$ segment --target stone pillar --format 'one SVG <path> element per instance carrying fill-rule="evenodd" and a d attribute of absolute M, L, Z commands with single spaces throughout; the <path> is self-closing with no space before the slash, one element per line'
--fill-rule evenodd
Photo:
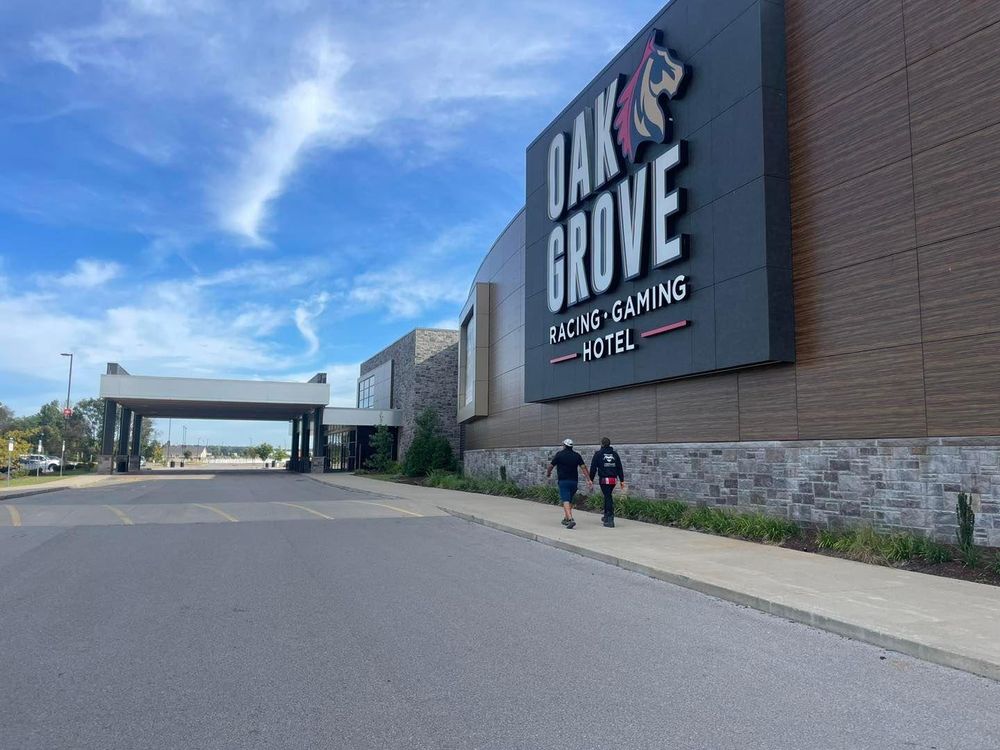
<path fill-rule="evenodd" d="M 141 415 L 135 414 L 133 419 L 131 443 L 131 449 L 128 461 L 128 470 L 131 472 L 140 470 L 141 466 L 140 458 L 141 454 L 141 441 L 142 419 Z"/>
<path fill-rule="evenodd" d="M 311 471 L 315 473 L 321 473 L 325 471 L 326 465 L 326 437 L 323 422 L 323 407 L 319 407 L 314 410 L 313 419 L 314 430 L 313 437 L 313 452 L 311 464 Z"/>
<path fill-rule="evenodd" d="M 289 459 L 289 469 L 293 471 L 298 471 L 299 451 L 299 441 L 300 427 L 298 419 L 291 419 L 292 428 L 291 443 L 291 447 Z"/>
<path fill-rule="evenodd" d="M 118 403 L 110 399 L 105 399 L 101 437 L 101 451 L 99 455 L 97 469 L 98 473 L 111 473 L 113 469 L 115 444 L 114 445 L 115 427 Z"/>
<path fill-rule="evenodd" d="M 301 435 L 301 442 L 300 471 L 305 472 L 309 472 L 311 467 L 310 456 L 310 414 L 307 412 L 302 416 L 301 421 L 302 426 Z"/>
<path fill-rule="evenodd" d="M 128 472 L 128 450 L 132 419 L 132 411 L 126 407 L 122 407 L 119 425 L 119 436 L 118 447 L 115 452 L 116 458 L 116 471 L 123 472 Z"/>

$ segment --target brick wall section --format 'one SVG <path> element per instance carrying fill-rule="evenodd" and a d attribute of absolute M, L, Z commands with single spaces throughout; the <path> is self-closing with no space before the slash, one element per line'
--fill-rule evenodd
<path fill-rule="evenodd" d="M 392 408 L 402 410 L 402 425 L 399 429 L 398 456 L 404 456 L 413 438 L 414 421 L 419 411 L 428 406 L 435 408 L 440 416 L 443 433 L 449 438 L 456 453 L 459 448 L 459 430 L 455 417 L 457 410 L 458 330 L 415 329 L 362 364 L 360 368 L 361 377 L 390 359 L 393 363 Z"/>
<path fill-rule="evenodd" d="M 661 444 L 618 445 L 631 491 L 644 496 L 763 512 L 825 529 L 867 523 L 882 531 L 905 531 L 929 535 L 942 542 L 954 542 L 956 529 L 955 505 L 959 491 L 971 492 L 977 516 L 976 542 L 1000 547 L 1000 438 L 936 438 L 920 439 Z M 471 475 L 498 476 L 500 466 L 506 466 L 508 477 L 521 484 L 543 483 L 545 466 L 556 447 L 468 450 L 464 456 L 465 471 Z M 578 446 L 588 464 L 596 446 Z"/>

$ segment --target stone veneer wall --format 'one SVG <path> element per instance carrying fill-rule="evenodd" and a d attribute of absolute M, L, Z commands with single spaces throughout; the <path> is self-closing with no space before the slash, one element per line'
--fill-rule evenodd
<path fill-rule="evenodd" d="M 417 329 L 416 334 L 415 363 L 416 368 L 415 395 L 416 413 L 427 407 L 435 408 L 440 418 L 441 431 L 448 439 L 457 457 L 460 449 L 460 428 L 456 419 L 457 410 L 458 346 L 459 331 L 439 329 Z"/>
<path fill-rule="evenodd" d="M 360 378 L 391 359 L 393 364 L 391 408 L 401 410 L 402 424 L 398 432 L 398 455 L 402 460 L 413 438 L 414 420 L 419 412 L 429 405 L 438 411 L 443 432 L 448 438 L 457 454 L 459 447 L 459 429 L 455 417 L 457 410 L 458 330 L 415 329 L 362 364 L 360 368 Z"/>
<path fill-rule="evenodd" d="M 402 457 L 412 438 L 412 427 L 415 410 L 414 402 L 415 392 L 414 386 L 415 378 L 415 351 L 416 331 L 412 331 L 361 364 L 359 377 L 363 378 L 390 359 L 393 363 L 392 370 L 391 401 L 389 408 L 401 410 L 402 424 L 398 431 L 398 456 Z"/>
<path fill-rule="evenodd" d="M 954 542 L 956 529 L 955 505 L 959 491 L 971 492 L 976 512 L 976 543 L 1000 546 L 1000 438 L 923 438 L 917 439 L 786 441 L 719 443 L 645 444 L 616 446 L 622 458 L 630 490 L 647 497 L 759 511 L 823 528 L 869 523 L 881 531 L 906 531 L 930 535 L 943 542 Z M 509 478 L 525 485 L 545 482 L 545 466 L 557 447 L 470 450 L 464 453 L 464 469 L 470 475 L 496 476 L 503 465 Z M 596 446 L 577 446 L 588 463 Z"/>

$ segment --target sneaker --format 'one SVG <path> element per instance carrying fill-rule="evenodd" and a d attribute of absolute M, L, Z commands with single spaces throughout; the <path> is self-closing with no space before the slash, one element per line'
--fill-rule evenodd
<path fill-rule="evenodd" d="M 576 524 L 575 520 L 569 519 L 565 524 L 566 528 L 569 529 L 575 528 Z"/>
<path fill-rule="evenodd" d="M 561 524 L 564 526 L 566 526 L 569 524 L 570 520 L 565 518 L 561 520 Z"/>
<path fill-rule="evenodd" d="M 614 519 L 613 518 L 609 519 L 605 519 L 602 524 L 606 527 L 610 528 L 614 528 L 615 526 Z"/>

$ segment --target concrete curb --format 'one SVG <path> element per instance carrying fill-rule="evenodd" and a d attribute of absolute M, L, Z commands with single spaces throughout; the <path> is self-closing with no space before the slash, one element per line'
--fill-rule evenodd
<path fill-rule="evenodd" d="M 925 661 L 971 673 L 1000 682 L 1000 664 L 931 646 L 897 635 L 757 597 L 735 589 L 729 588 L 592 550 L 585 547 L 520 529 L 439 505 L 440 510 L 455 517 L 586 557 L 731 602 L 830 632 L 848 638 L 911 656 Z"/>
<path fill-rule="evenodd" d="M 22 490 L 5 491 L 0 486 L 0 502 L 9 499 L 14 499 L 67 490 L 85 489 L 100 485 L 112 480 L 114 477 L 107 475 L 85 475 L 85 477 L 93 477 L 93 481 L 79 482 L 68 484 L 56 484 L 56 482 L 69 480 L 56 480 L 51 483 L 38 486 L 28 487 Z"/>
<path fill-rule="evenodd" d="M 14 499 L 64 490 L 69 489 L 75 489 L 71 486 L 63 486 L 49 487 L 45 487 L 11 491 L 0 493 L 0 502 L 10 499 Z"/>

